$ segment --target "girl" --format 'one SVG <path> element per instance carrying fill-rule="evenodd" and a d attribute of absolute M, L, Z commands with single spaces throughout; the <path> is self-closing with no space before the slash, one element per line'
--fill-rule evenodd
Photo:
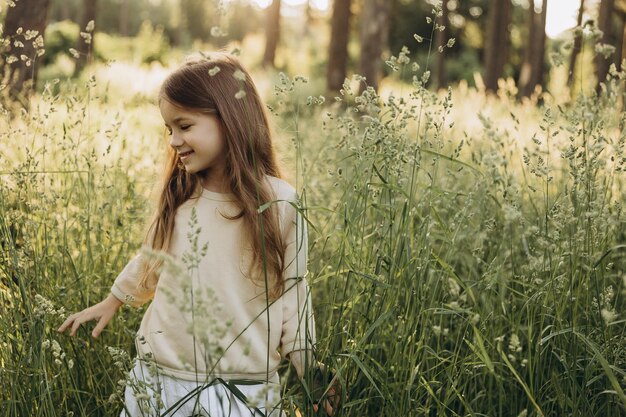
<path fill-rule="evenodd" d="M 83 322 L 98 320 L 91 336 L 98 336 L 123 303 L 137 307 L 151 300 L 138 331 L 136 342 L 138 356 L 132 374 L 137 382 L 126 387 L 124 416 L 156 415 L 179 416 L 201 415 L 224 416 L 280 415 L 277 370 L 281 357 L 289 358 L 300 378 L 311 359 L 315 337 L 309 290 L 306 282 L 307 246 L 306 226 L 295 208 L 297 199 L 295 190 L 281 179 L 272 144 L 265 108 L 249 75 L 232 55 L 219 53 L 188 62 L 168 76 L 160 89 L 159 106 L 170 140 L 163 186 L 157 209 L 144 242 L 151 250 L 142 252 L 127 265 L 116 279 L 107 298 L 98 304 L 70 316 L 59 328 L 60 333 L 70 329 L 72 337 Z M 333 410 L 325 403 L 326 412 Z"/>

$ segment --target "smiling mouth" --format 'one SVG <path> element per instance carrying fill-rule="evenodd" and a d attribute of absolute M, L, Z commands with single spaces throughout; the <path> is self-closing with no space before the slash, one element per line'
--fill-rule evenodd
<path fill-rule="evenodd" d="M 186 159 L 189 156 L 194 152 L 192 151 L 185 151 L 187 152 L 182 152 L 178 154 L 179 158 L 182 160 Z"/>

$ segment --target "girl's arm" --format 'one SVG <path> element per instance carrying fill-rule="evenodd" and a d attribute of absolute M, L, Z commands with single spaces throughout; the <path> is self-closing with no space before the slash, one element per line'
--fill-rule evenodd
<path fill-rule="evenodd" d="M 116 279 L 112 287 L 109 296 L 101 302 L 72 315 L 59 327 L 58 331 L 63 332 L 71 326 L 70 336 L 74 336 L 81 324 L 93 320 L 97 320 L 98 322 L 92 333 L 93 338 L 97 338 L 120 307 L 121 305 L 125 303 L 134 307 L 138 307 L 151 299 L 154 293 L 154 285 L 147 288 L 140 288 L 138 284 L 143 265 L 141 255 L 136 255 L 125 267 Z"/>
<path fill-rule="evenodd" d="M 63 333 L 71 326 L 70 336 L 74 336 L 81 324 L 90 321 L 95 320 L 98 322 L 92 332 L 92 337 L 97 338 L 123 303 L 111 293 L 109 296 L 99 303 L 85 309 L 80 312 L 70 315 L 60 327 L 57 331 Z"/>

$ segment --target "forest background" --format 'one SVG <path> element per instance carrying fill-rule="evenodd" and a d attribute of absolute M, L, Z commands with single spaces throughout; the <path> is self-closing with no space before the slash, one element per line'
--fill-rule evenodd
<path fill-rule="evenodd" d="M 134 350 L 133 341 L 143 310 L 123 309 L 98 341 L 85 332 L 74 340 L 54 333 L 64 316 L 103 299 L 118 272 L 139 248 L 158 186 L 164 131 L 155 102 L 160 80 L 190 52 L 222 49 L 239 54 L 254 76 L 272 114 L 278 148 L 288 180 L 298 188 L 310 226 L 310 275 L 318 328 L 317 357 L 335 370 L 343 395 L 339 416 L 620 416 L 626 413 L 626 344 L 624 309 L 626 282 L 624 198 L 626 130 L 623 59 L 626 55 L 626 1 L 616 0 L 558 2 L 554 0 L 458 0 L 214 1 L 192 0 L 17 0 L 0 2 L 2 30 L 0 145 L 0 416 L 117 415 L 122 407 L 121 396 Z M 310 415 L 310 380 L 299 381 L 287 366 L 282 369 L 284 410 L 289 415 Z M 549 9 L 573 22 L 554 34 Z"/>

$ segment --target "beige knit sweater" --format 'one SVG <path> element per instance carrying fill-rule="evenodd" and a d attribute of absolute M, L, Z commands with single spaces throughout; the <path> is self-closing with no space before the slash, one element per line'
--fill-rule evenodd
<path fill-rule="evenodd" d="M 132 306 L 139 306 L 151 300 L 141 323 L 136 340 L 138 356 L 154 361 L 159 371 L 181 379 L 197 381 L 209 381 L 213 378 L 279 381 L 276 372 L 280 359 L 298 350 L 291 358 L 300 375 L 303 351 L 311 351 L 315 338 L 309 289 L 305 277 L 307 270 L 307 237 L 305 223 L 292 205 L 296 200 L 295 190 L 283 180 L 267 177 L 275 196 L 281 230 L 286 244 L 285 259 L 285 280 L 283 296 L 268 305 L 264 287 L 248 277 L 250 255 L 244 238 L 243 219 L 229 220 L 222 215 L 230 216 L 239 213 L 232 196 L 203 190 L 177 210 L 170 251 L 165 256 L 164 266 L 157 283 L 145 288 L 138 286 L 143 257 L 154 256 L 144 252 L 132 259 L 116 279 L 111 290 L 114 296 Z"/>

